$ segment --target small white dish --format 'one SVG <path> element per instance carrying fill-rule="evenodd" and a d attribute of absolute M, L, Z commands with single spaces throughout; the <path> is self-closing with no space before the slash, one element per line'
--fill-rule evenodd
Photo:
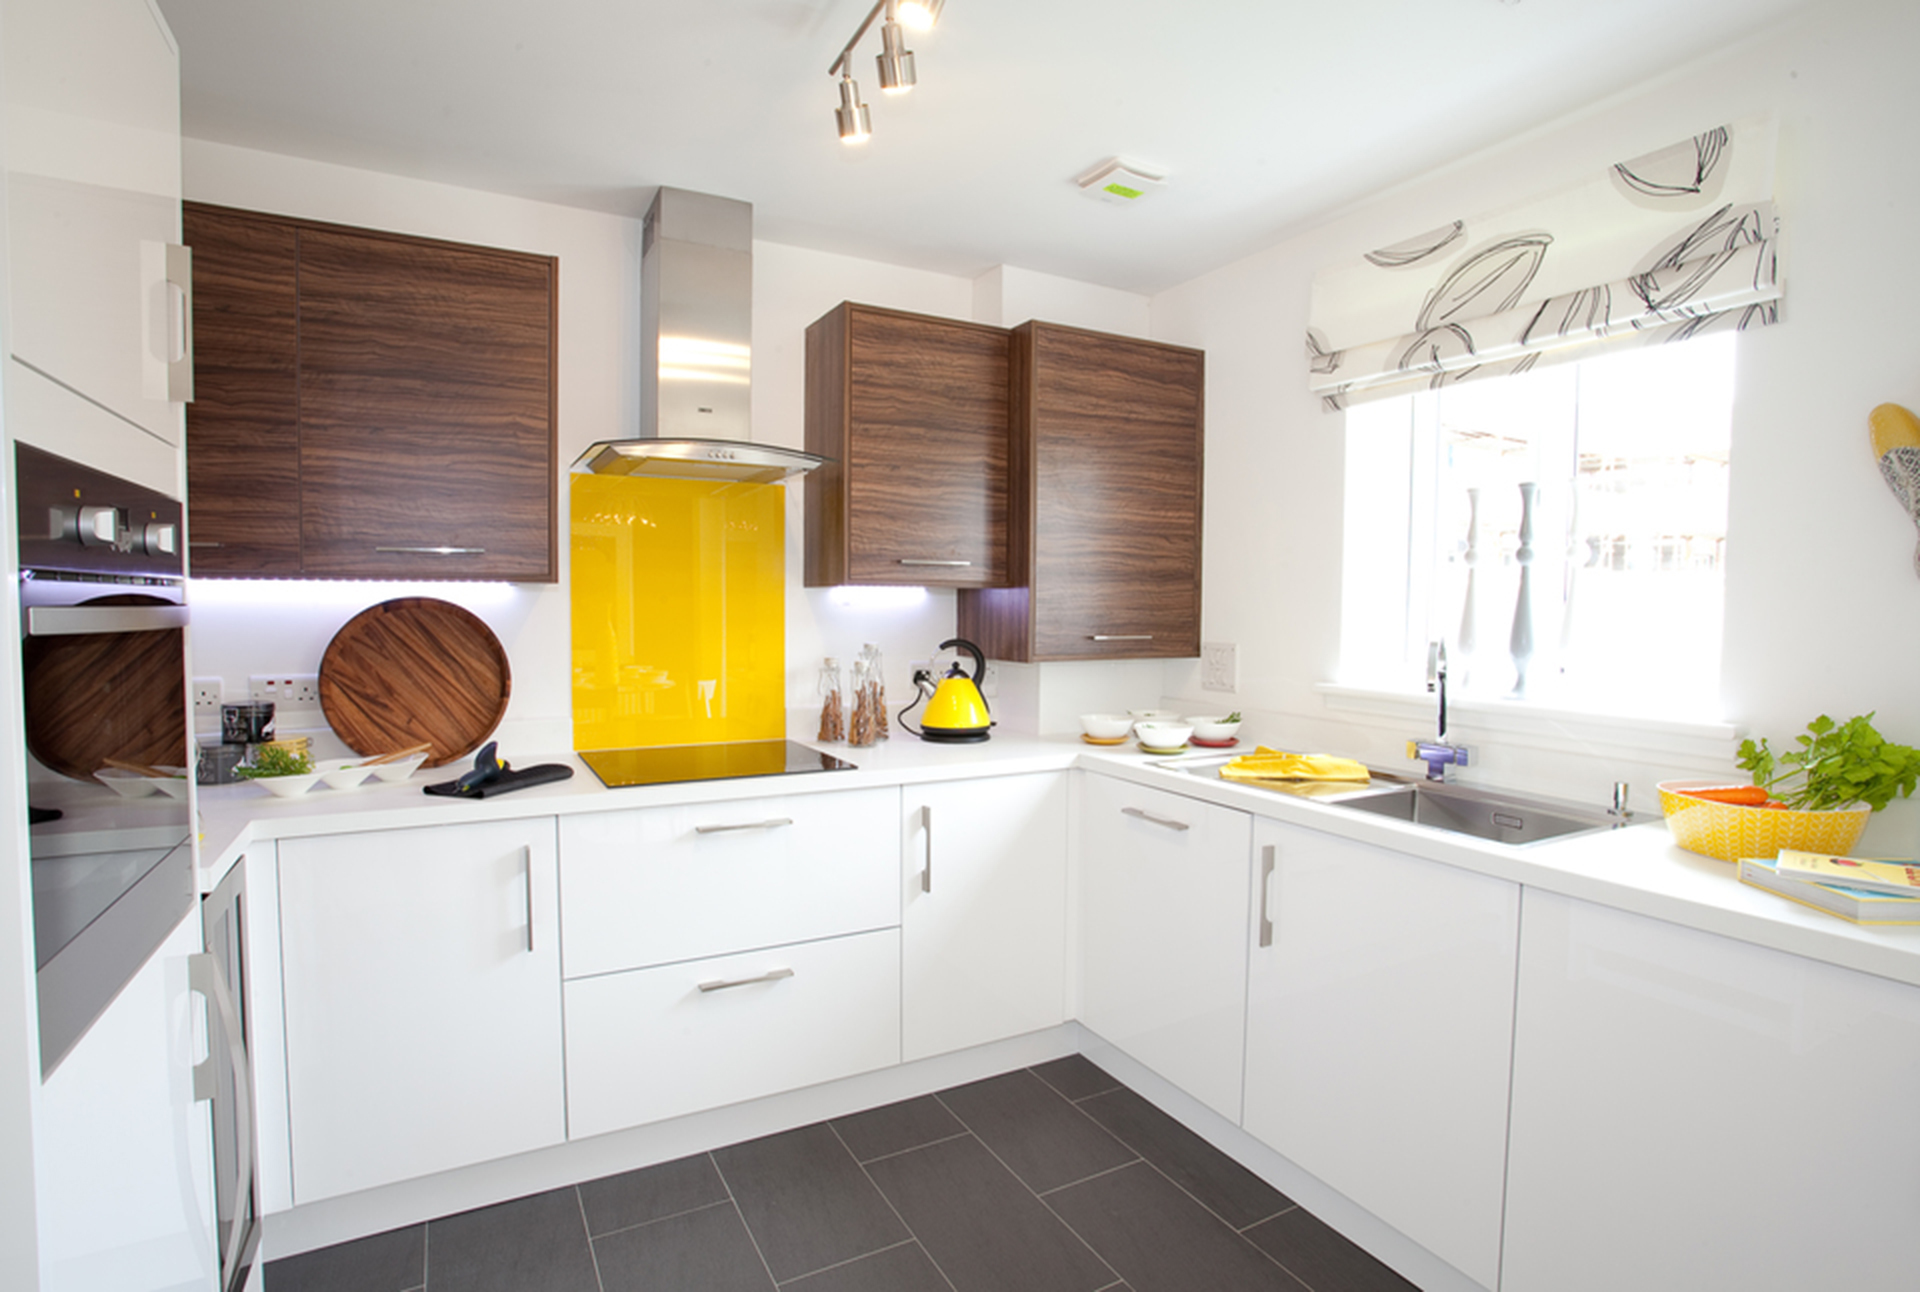
<path fill-rule="evenodd" d="M 1237 721 L 1230 721 L 1224 716 L 1189 716 L 1184 720 L 1193 727 L 1192 736 L 1198 741 L 1215 744 L 1221 744 L 1235 740 L 1241 723 Z"/>
<path fill-rule="evenodd" d="M 357 758 L 326 759 L 316 763 L 316 769 L 321 781 L 331 788 L 338 790 L 348 790 L 356 788 L 366 781 L 377 769 L 365 766 L 365 760 Z"/>
<path fill-rule="evenodd" d="M 396 761 L 374 765 L 369 769 L 378 780 L 388 783 L 400 782 L 409 778 L 427 759 L 427 752 L 422 752 Z"/>
<path fill-rule="evenodd" d="M 1082 726 L 1084 735 L 1097 741 L 1123 741 L 1132 731 L 1134 720 L 1129 714 L 1094 713 L 1080 715 L 1079 720 Z"/>
<path fill-rule="evenodd" d="M 1129 715 L 1135 724 L 1148 723 L 1179 722 L 1180 716 L 1176 711 L 1160 709 L 1128 710 Z"/>
<path fill-rule="evenodd" d="M 249 783 L 263 787 L 275 796 L 289 798 L 303 794 L 320 782 L 320 772 L 314 772 L 277 776 L 240 778 Z"/>
<path fill-rule="evenodd" d="M 1136 724 L 1136 733 L 1142 749 L 1150 753 L 1179 753 L 1184 749 L 1194 730 L 1189 724 L 1174 722 L 1141 722 Z"/>
<path fill-rule="evenodd" d="M 176 799 L 185 798 L 188 792 L 188 783 L 183 768 L 159 766 L 155 769 L 169 774 L 163 778 L 151 777 L 139 772 L 110 767 L 99 769 L 93 774 L 95 779 L 124 798 L 138 798 L 160 793 Z"/>

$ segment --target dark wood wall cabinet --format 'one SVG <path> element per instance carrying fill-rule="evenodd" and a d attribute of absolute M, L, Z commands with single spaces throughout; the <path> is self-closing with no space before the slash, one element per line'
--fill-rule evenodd
<path fill-rule="evenodd" d="M 1032 321 L 1011 333 L 1010 587 L 963 591 L 958 598 L 958 632 L 995 658 L 1012 661 L 1197 657 L 1200 645 L 1204 354 L 1196 350 Z"/>
<path fill-rule="evenodd" d="M 185 237 L 193 252 L 196 399 L 186 417 L 191 569 L 198 576 L 475 579 L 546 582 L 557 580 L 557 259 L 185 203 Z"/>
<path fill-rule="evenodd" d="M 807 586 L 898 584 L 966 588 L 1008 583 L 1008 332 L 996 327 L 843 303 L 806 329 L 806 450 L 829 459 L 806 482 L 804 575 Z"/>

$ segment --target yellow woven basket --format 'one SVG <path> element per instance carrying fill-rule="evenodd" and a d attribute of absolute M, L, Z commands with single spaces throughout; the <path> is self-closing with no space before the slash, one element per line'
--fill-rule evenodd
<path fill-rule="evenodd" d="M 1657 787 L 1664 815 L 1675 842 L 1683 849 L 1729 862 L 1747 858 L 1775 859 L 1782 848 L 1844 856 L 1857 843 L 1873 811 L 1864 804 L 1838 810 L 1800 811 L 1729 804 L 1687 796 L 1686 790 L 1727 784 L 1723 781 L 1688 780 L 1661 782 Z"/>

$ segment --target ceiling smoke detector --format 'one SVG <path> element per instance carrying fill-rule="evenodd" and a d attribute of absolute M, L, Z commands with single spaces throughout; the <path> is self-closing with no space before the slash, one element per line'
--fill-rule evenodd
<path fill-rule="evenodd" d="M 1165 174 L 1115 156 L 1100 163 L 1077 179 L 1080 189 L 1089 196 L 1114 205 L 1131 205 L 1163 187 L 1166 179 Z"/>

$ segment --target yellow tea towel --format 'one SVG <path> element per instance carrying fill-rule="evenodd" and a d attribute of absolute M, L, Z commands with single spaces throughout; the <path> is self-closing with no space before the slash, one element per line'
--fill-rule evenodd
<path fill-rule="evenodd" d="M 1222 778 L 1236 780 L 1287 780 L 1332 781 L 1368 783 L 1370 775 L 1365 765 L 1353 760 L 1324 754 L 1295 754 L 1259 745 L 1253 753 L 1237 756 L 1219 770 Z"/>

